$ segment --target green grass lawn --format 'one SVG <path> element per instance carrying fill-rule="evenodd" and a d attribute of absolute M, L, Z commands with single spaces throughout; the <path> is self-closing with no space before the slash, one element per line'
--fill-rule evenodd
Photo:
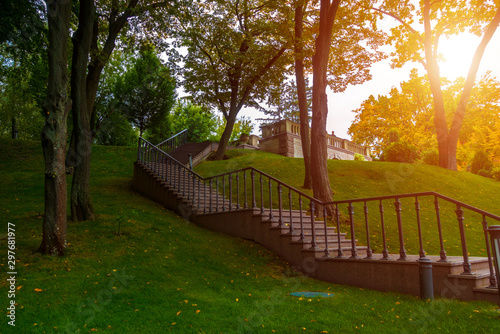
<path fill-rule="evenodd" d="M 43 159 L 39 142 L 0 140 L 0 219 L 4 230 L 0 232 L 2 269 L 7 267 L 6 227 L 7 221 L 16 225 L 17 288 L 16 293 L 16 328 L 7 325 L 7 279 L 2 279 L 0 286 L 0 300 L 4 315 L 0 323 L 0 333 L 87 333 L 98 332 L 121 333 L 345 333 L 355 332 L 376 333 L 499 333 L 500 320 L 496 305 L 483 302 L 468 303 L 442 299 L 426 302 L 411 296 L 392 293 L 384 293 L 326 283 L 303 277 L 267 250 L 253 243 L 206 230 L 188 222 L 130 190 L 135 148 L 94 147 L 93 153 L 91 190 L 98 217 L 94 222 L 69 223 L 67 255 L 61 258 L 42 256 L 35 252 L 41 241 L 43 202 Z M 333 298 L 298 298 L 287 295 L 293 291 L 323 291 L 333 293 Z M 278 157 L 275 165 L 269 163 L 269 171 L 286 170 L 285 161 Z M 221 169 L 239 164 L 238 158 L 219 164 Z M 253 162 L 257 166 L 265 162 L 261 157 Z M 292 159 L 292 163 L 300 167 L 300 160 Z M 243 160 L 250 157 L 240 154 Z"/>

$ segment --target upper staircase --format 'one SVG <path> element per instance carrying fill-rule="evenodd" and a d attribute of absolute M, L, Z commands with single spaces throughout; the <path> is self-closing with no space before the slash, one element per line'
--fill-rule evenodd
<path fill-rule="evenodd" d="M 433 192 L 388 196 L 323 203 L 257 169 L 248 168 L 204 179 L 186 166 L 189 154 L 193 157 L 208 155 L 209 145 L 179 143 L 175 146 L 168 144 L 170 154 L 140 137 L 138 156 L 134 169 L 133 188 L 140 193 L 164 205 L 189 220 L 207 228 L 258 242 L 288 261 L 299 270 L 309 276 L 334 283 L 351 285 L 383 291 L 395 291 L 430 298 L 436 296 L 466 300 L 487 300 L 500 305 L 498 287 L 491 253 L 487 219 L 499 222 L 500 217 Z M 465 237 L 464 210 L 479 215 L 485 234 L 485 245 L 487 257 L 469 257 Z M 439 255 L 426 255 L 423 244 L 427 244 L 421 230 L 421 206 L 431 203 L 436 215 L 441 250 Z M 460 234 L 455 237 L 462 239 L 462 256 L 448 256 L 444 245 L 441 224 L 444 208 L 449 208 L 450 204 L 454 207 Z M 418 223 L 420 249 L 417 255 L 406 253 L 404 231 L 410 218 Z M 370 223 L 373 219 L 381 222 L 383 249 L 378 253 L 374 253 L 370 244 Z M 397 228 L 399 236 L 399 248 L 395 254 L 389 254 L 385 230 L 390 228 Z M 340 206 L 347 206 L 349 218 L 346 225 L 341 223 Z M 411 199 L 414 212 L 409 214 L 402 209 Z M 432 280 L 428 281 L 422 273 L 429 264 Z M 326 206 L 333 207 L 334 216 L 328 220 Z M 359 245 L 356 235 L 363 236 L 364 245 Z M 394 207 L 394 214 L 389 214 L 389 207 Z"/>

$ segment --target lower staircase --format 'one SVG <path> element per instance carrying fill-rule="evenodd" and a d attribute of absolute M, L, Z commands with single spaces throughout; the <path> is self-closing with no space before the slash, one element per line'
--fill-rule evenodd
<path fill-rule="evenodd" d="M 186 219 L 209 229 L 254 241 L 266 247 L 289 262 L 294 267 L 308 276 L 333 283 L 350 285 L 382 291 L 392 291 L 410 294 L 425 298 L 440 297 L 464 300 L 485 300 L 500 304 L 499 292 L 490 249 L 488 234 L 484 234 L 489 257 L 469 257 L 465 243 L 464 256 L 447 256 L 443 245 L 439 256 L 428 256 L 423 249 L 423 238 L 420 234 L 420 255 L 411 255 L 406 253 L 404 241 L 401 201 L 406 198 L 415 198 L 418 218 L 421 198 L 428 196 L 433 197 L 439 224 L 440 210 L 438 201 L 450 201 L 457 206 L 458 224 L 463 227 L 462 209 L 475 210 L 483 217 L 483 225 L 487 231 L 486 218 L 500 221 L 499 217 L 450 199 L 435 193 L 408 194 L 368 199 L 322 203 L 258 170 L 249 168 L 205 179 L 185 166 L 185 156 L 208 149 L 200 145 L 186 145 L 168 155 L 152 144 L 141 138 L 139 147 L 138 160 L 134 165 L 133 189 L 181 215 Z M 385 245 L 382 253 L 373 253 L 370 247 L 370 234 L 368 228 L 368 203 L 373 200 L 380 204 L 379 217 L 385 237 L 383 202 L 393 199 L 400 236 L 400 248 L 398 254 L 389 254 Z M 364 203 L 367 244 L 362 246 L 358 245 L 354 221 L 353 206 Z M 348 227 L 340 224 L 338 206 L 348 204 L 350 214 Z M 329 221 L 321 211 L 326 214 L 326 205 L 334 206 L 338 215 Z M 431 282 L 425 280 L 421 273 L 430 262 Z M 429 283 L 433 292 L 429 297 Z"/>

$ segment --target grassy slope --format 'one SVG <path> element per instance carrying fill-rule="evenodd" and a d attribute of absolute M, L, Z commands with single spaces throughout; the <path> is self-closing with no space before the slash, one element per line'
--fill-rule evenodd
<path fill-rule="evenodd" d="M 301 277 L 280 260 L 261 247 L 250 242 L 207 231 L 187 222 L 130 190 L 135 149 L 111 147 L 94 147 L 92 171 L 92 189 L 94 204 L 99 216 L 95 222 L 69 223 L 67 256 L 61 258 L 40 256 L 34 252 L 40 243 L 42 221 L 37 214 L 43 211 L 43 163 L 39 143 L 4 141 L 0 141 L 0 203 L 0 220 L 5 228 L 1 235 L 1 267 L 6 266 L 5 224 L 9 222 L 16 224 L 17 258 L 17 319 L 15 331 L 8 325 L 6 316 L 0 323 L 0 333 L 71 333 L 75 332 L 158 333 L 168 332 L 189 333 L 281 332 L 286 333 L 354 332 L 361 330 L 370 333 L 385 332 L 389 333 L 414 332 L 470 332 L 496 333 L 500 328 L 496 306 L 488 303 L 466 303 L 442 300 L 426 303 L 407 295 L 387 294 L 325 283 Z M 330 291 L 336 296 L 326 299 L 300 299 L 288 296 L 289 291 Z M 5 315 L 8 301 L 6 280 L 0 282 L 1 303 Z M 117 235 L 119 224 L 122 235 Z"/>
<path fill-rule="evenodd" d="M 335 193 L 334 199 L 340 200 L 430 191 L 434 191 L 498 215 L 500 215 L 500 206 L 498 202 L 500 195 L 500 182 L 464 172 L 453 172 L 434 166 L 378 162 L 366 162 L 329 160 L 329 169 L 331 186 Z M 304 176 L 303 159 L 289 158 L 264 152 L 254 151 L 235 150 L 227 152 L 231 160 L 216 162 L 205 162 L 195 169 L 201 174 L 207 176 L 251 166 L 264 171 L 307 193 L 312 195 L 312 192 L 301 188 Z M 440 202 L 446 252 L 450 255 L 461 255 L 461 248 L 457 220 L 454 212 L 457 207 Z M 421 201 L 422 228 L 424 235 L 424 249 L 430 254 L 439 254 L 439 245 L 433 199 Z M 484 235 L 480 215 L 465 212 L 469 253 L 476 256 L 485 256 Z M 418 231 L 414 209 L 414 199 L 403 200 L 403 219 L 407 252 L 418 254 Z M 393 201 L 384 201 L 385 209 L 389 250 L 396 254 L 399 248 L 397 226 Z M 369 205 L 372 248 L 381 253 L 382 245 L 380 218 L 377 202 Z M 363 210 L 362 204 L 354 207 L 357 237 L 362 244 L 366 244 Z M 348 217 L 347 206 L 340 207 L 344 217 Z M 349 232 L 346 227 L 342 232 Z M 496 224 L 491 219 L 489 223 Z"/>

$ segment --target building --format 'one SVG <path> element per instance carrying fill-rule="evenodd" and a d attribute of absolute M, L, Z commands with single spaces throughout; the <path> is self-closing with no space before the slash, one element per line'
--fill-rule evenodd
<path fill-rule="evenodd" d="M 284 120 L 262 127 L 262 137 L 260 140 L 260 149 L 266 151 L 288 157 L 302 158 L 303 154 L 300 135 L 300 124 L 288 120 Z M 348 140 L 337 137 L 333 134 L 327 134 L 327 145 L 328 159 L 353 160 L 356 153 L 363 155 L 367 161 L 372 161 L 370 154 L 369 148 L 362 145 L 356 144 Z"/>

